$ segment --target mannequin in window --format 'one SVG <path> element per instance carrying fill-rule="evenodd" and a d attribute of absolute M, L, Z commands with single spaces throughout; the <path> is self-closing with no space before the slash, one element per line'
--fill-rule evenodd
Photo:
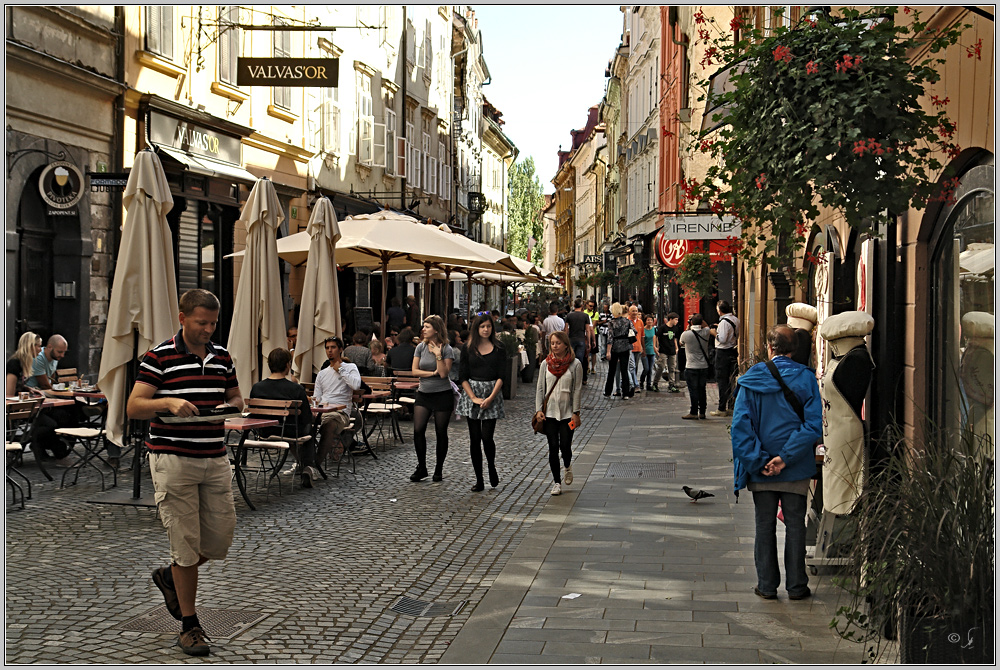
<path fill-rule="evenodd" d="M 823 497 L 824 509 L 835 514 L 849 514 L 863 486 L 865 463 L 865 428 L 862 419 L 862 405 L 869 386 L 875 365 L 866 346 L 865 337 L 873 330 L 874 320 L 868 313 L 857 311 L 850 311 L 828 317 L 821 326 L 819 333 L 828 343 L 832 358 L 821 381 L 821 391 L 824 407 L 824 443 L 826 450 L 823 473 Z"/>

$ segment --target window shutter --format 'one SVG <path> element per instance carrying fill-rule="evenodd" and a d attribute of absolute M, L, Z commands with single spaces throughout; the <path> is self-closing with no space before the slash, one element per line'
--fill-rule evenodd
<path fill-rule="evenodd" d="M 146 49 L 152 53 L 161 54 L 160 32 L 161 22 L 160 11 L 163 7 L 155 6 L 146 6 L 146 19 L 147 23 L 146 30 Z"/>
<path fill-rule="evenodd" d="M 409 176 L 407 171 L 408 161 L 407 142 L 405 138 L 397 137 L 395 140 L 396 150 L 395 154 L 396 160 L 396 166 L 395 171 L 398 176 L 405 178 Z"/>
<path fill-rule="evenodd" d="M 373 152 L 373 165 L 377 167 L 386 167 L 386 148 L 387 150 L 386 135 L 387 128 L 385 123 L 374 123 Z"/>
<path fill-rule="evenodd" d="M 438 163 L 436 159 L 430 156 L 428 159 L 430 170 L 429 169 L 428 187 L 427 191 L 431 194 L 436 194 L 438 186 Z"/>
<path fill-rule="evenodd" d="M 363 116 L 359 118 L 358 126 L 359 128 L 359 147 L 358 152 L 359 162 L 367 165 L 371 165 L 373 161 L 374 149 L 374 119 L 370 116 Z"/>

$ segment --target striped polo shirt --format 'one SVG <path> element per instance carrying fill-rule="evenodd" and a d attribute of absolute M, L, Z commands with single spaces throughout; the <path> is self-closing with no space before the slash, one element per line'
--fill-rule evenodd
<path fill-rule="evenodd" d="M 236 374 L 231 357 L 226 349 L 211 342 L 206 345 L 207 354 L 204 360 L 189 351 L 179 329 L 176 335 L 148 352 L 142 361 L 136 382 L 150 385 L 156 389 L 154 397 L 181 397 L 202 410 L 216 407 L 224 402 L 227 391 L 238 386 Z M 224 423 L 198 423 L 166 424 L 154 417 L 150 422 L 146 446 L 150 451 L 199 458 L 223 456 L 227 454 L 224 439 Z"/>

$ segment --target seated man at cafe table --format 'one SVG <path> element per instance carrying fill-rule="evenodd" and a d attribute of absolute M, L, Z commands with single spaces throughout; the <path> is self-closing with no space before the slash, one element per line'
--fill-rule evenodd
<path fill-rule="evenodd" d="M 322 415 L 320 431 L 320 442 L 317 460 L 321 463 L 331 451 L 336 440 L 340 435 L 342 447 L 349 447 L 353 442 L 353 432 L 349 430 L 351 412 L 353 411 L 352 397 L 353 392 L 361 387 L 362 382 L 358 367 L 342 358 L 343 341 L 336 337 L 328 337 L 325 341 L 325 348 L 331 364 L 319 372 L 316 378 L 313 395 L 323 404 L 330 404 L 344 407 L 344 409 L 328 412 Z M 339 452 L 334 454 L 339 457 Z"/>
<path fill-rule="evenodd" d="M 315 466 L 315 441 L 312 436 L 313 430 L 312 412 L 307 394 L 303 386 L 287 378 L 291 368 L 291 354 L 287 349 L 277 348 L 268 353 L 267 363 L 271 373 L 270 376 L 255 383 L 249 397 L 274 400 L 292 400 L 299 401 L 299 412 L 294 421 L 290 420 L 280 429 L 272 429 L 275 433 L 289 438 L 308 437 L 306 441 L 300 443 L 290 442 L 290 449 L 297 463 L 292 473 L 301 476 L 302 487 L 313 488 L 313 483 L 320 475 Z"/>

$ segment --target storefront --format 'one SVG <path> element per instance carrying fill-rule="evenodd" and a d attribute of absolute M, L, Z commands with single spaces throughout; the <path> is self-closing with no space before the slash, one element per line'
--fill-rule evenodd
<path fill-rule="evenodd" d="M 154 95 L 145 95 L 140 99 L 137 147 L 155 150 L 160 158 L 174 198 L 174 208 L 166 215 L 172 233 L 178 294 L 193 288 L 204 288 L 218 296 L 222 305 L 220 322 L 213 340 L 224 344 L 228 339 L 228 330 L 235 291 L 233 260 L 224 257 L 234 251 L 235 224 L 240 215 L 240 208 L 257 178 L 241 166 L 241 140 L 253 130 L 177 104 Z"/>

